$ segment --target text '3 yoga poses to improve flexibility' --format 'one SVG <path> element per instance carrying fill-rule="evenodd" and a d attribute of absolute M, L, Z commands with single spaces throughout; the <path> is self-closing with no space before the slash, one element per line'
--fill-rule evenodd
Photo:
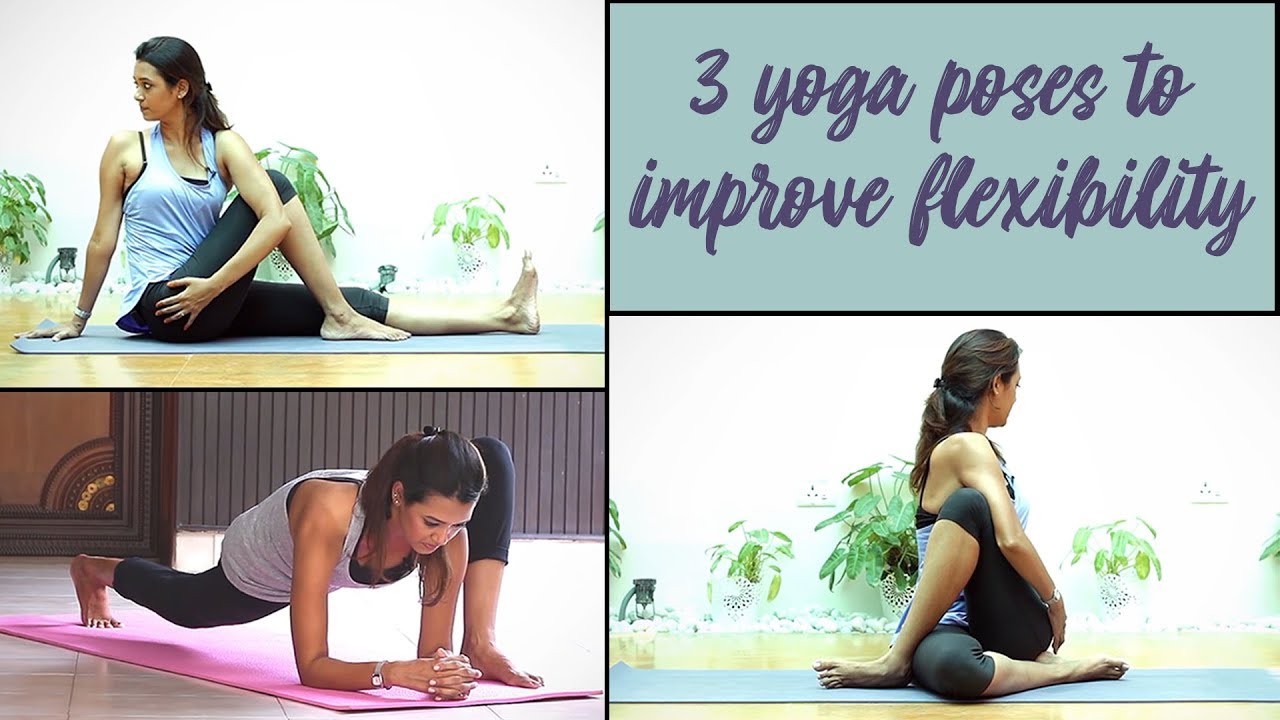
<path fill-rule="evenodd" d="M 219 107 L 197 52 L 185 40 L 157 36 L 136 47 L 132 95 L 144 119 L 156 122 L 149 132 L 120 131 L 111 136 L 99 167 L 101 204 L 87 252 L 84 282 L 73 319 L 49 328 L 18 333 L 14 337 L 68 339 L 82 334 L 105 279 L 123 224 L 127 283 L 116 327 L 167 342 L 196 342 L 237 335 L 315 336 L 331 339 L 403 340 L 412 335 L 466 334 L 498 331 L 531 334 L 541 330 L 537 307 L 537 275 L 530 252 L 524 254 L 522 273 L 510 297 L 489 312 L 439 313 L 408 298 L 386 296 L 361 287 L 338 287 L 295 188 L 281 172 L 264 170 L 247 144 L 231 127 Z M 259 263 L 277 246 L 305 284 L 259 282 L 252 278 Z M 239 196 L 218 216 L 231 187 L 238 188 Z"/>
<path fill-rule="evenodd" d="M 178 625 L 194 629 L 248 623 L 289 607 L 297 674 L 303 686 L 354 691 L 402 686 L 444 701 L 466 699 L 481 677 L 528 689 L 543 687 L 543 677 L 517 669 L 497 646 L 495 624 L 501 581 L 508 557 L 514 508 L 515 470 L 508 446 L 494 437 L 478 437 L 471 441 L 456 433 L 431 427 L 400 437 L 370 470 L 316 470 L 290 481 L 232 521 L 226 532 L 218 565 L 200 574 L 189 574 L 136 557 L 121 559 L 78 555 L 70 567 L 85 626 L 108 630 L 121 625 L 109 611 L 106 587 Z M 416 568 L 422 605 L 417 660 L 345 662 L 328 657 L 328 593 L 339 588 L 369 587 L 401 580 Z M 453 624 L 460 590 L 464 586 L 464 634 L 459 652 L 453 652 Z"/>
<path fill-rule="evenodd" d="M 887 653 L 872 661 L 821 659 L 813 664 L 822 687 L 900 687 L 912 682 L 945 697 L 969 699 L 1004 695 L 1053 684 L 1122 677 L 1129 667 L 1126 661 L 1106 655 L 1070 660 L 1057 655 L 1066 638 L 1066 603 L 1024 531 L 1029 509 L 1024 496 L 1021 500 L 999 449 L 985 436 L 988 428 L 1005 426 L 1018 395 L 1020 349 L 1014 340 L 995 330 L 975 330 L 961 335 L 950 347 L 926 404 L 910 484 L 917 497 L 917 541 L 921 567 L 915 592 Z"/>

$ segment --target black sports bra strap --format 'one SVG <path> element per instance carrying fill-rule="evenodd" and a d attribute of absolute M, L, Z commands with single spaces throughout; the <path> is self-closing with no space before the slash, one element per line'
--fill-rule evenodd
<path fill-rule="evenodd" d="M 147 160 L 146 159 L 145 143 L 143 138 L 143 134 L 140 130 L 137 135 L 139 135 L 140 147 L 142 151 L 143 159 L 143 165 L 145 166 Z"/>

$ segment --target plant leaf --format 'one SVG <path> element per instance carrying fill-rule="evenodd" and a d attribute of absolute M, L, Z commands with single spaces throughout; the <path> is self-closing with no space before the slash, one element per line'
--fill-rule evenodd
<path fill-rule="evenodd" d="M 768 594 L 767 601 L 772 602 L 776 597 L 780 588 L 781 578 L 781 574 L 775 574 L 771 583 L 770 589 Z"/>

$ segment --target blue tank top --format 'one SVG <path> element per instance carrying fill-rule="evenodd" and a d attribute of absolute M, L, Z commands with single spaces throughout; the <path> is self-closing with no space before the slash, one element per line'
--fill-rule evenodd
<path fill-rule="evenodd" d="M 217 220 L 229 189 L 218 172 L 213 132 L 201 127 L 201 141 L 207 177 L 198 180 L 181 177 L 171 165 L 158 122 L 150 133 L 150 152 L 144 142 L 144 165 L 139 177 L 126 193 L 123 210 L 127 289 L 121 303 L 121 315 L 116 324 L 120 329 L 133 333 L 145 333 L 149 330 L 133 312 L 148 283 L 164 279 L 189 259 L 200 242 L 209 234 Z"/>
<path fill-rule="evenodd" d="M 919 507 L 918 499 L 916 519 L 919 566 L 918 578 L 922 576 L 928 541 L 938 516 Z M 1025 531 L 1029 514 L 1029 504 L 1024 496 L 1017 493 L 1013 475 L 1009 473 L 1005 463 L 1001 461 L 1000 466 L 1006 481 L 1006 486 L 1020 523 Z M 938 625 L 953 625 L 968 629 L 967 610 L 963 591 L 939 621 Z M 894 643 L 903 627 L 911 606 L 910 602 L 903 613 L 893 638 Z M 921 488 L 921 498 L 924 492 Z"/>

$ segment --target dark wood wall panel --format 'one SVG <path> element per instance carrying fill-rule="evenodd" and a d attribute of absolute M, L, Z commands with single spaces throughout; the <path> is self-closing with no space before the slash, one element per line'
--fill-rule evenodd
<path fill-rule="evenodd" d="M 315 468 L 368 468 L 400 436 L 430 423 L 472 437 L 490 435 L 503 440 L 511 448 L 517 472 L 516 509 L 512 533 L 521 536 L 565 537 L 604 536 L 604 396 L 600 392 L 179 392 L 177 460 L 178 478 L 177 513 L 179 528 L 225 528 L 233 518 L 291 479 Z"/>

